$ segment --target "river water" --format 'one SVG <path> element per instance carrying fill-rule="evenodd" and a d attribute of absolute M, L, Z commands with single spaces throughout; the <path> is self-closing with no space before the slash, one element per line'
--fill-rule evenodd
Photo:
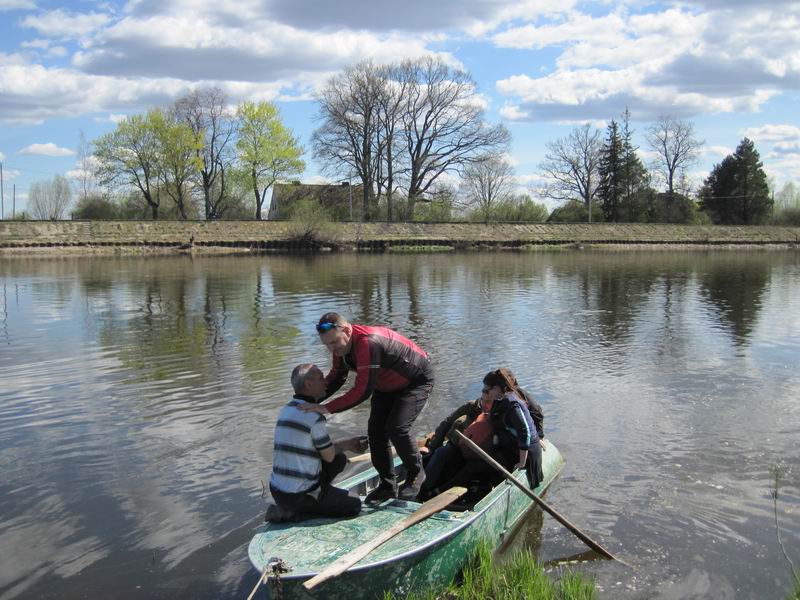
<path fill-rule="evenodd" d="M 636 568 L 591 559 L 583 545 L 551 519 L 532 512 L 514 544 L 537 553 L 544 563 L 579 554 L 571 567 L 595 577 L 602 598 L 784 598 L 792 579 L 776 539 L 769 466 L 778 465 L 785 473 L 777 504 L 780 528 L 788 555 L 800 563 L 800 254 L 794 251 L 516 253 L 375 255 L 103 258 L 1 258 L 0 272 L 0 598 L 235 598 L 247 593 L 255 582 L 245 547 L 262 518 L 275 415 L 290 396 L 289 373 L 298 362 L 330 363 L 313 327 L 321 312 L 336 310 L 363 324 L 385 323 L 412 338 L 430 353 L 438 371 L 434 393 L 418 422 L 420 431 L 432 429 L 454 406 L 478 396 L 484 372 L 507 364 L 544 407 L 546 432 L 566 457 L 567 465 L 546 496 L 555 508 Z M 337 436 L 364 432 L 369 407 L 364 405 L 334 418 L 330 427 Z"/>

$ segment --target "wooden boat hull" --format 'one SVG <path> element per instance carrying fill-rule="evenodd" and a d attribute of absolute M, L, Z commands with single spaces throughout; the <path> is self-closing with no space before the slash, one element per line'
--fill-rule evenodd
<path fill-rule="evenodd" d="M 268 524 L 261 533 L 255 535 L 249 546 L 249 557 L 255 568 L 262 573 L 271 558 L 279 558 L 292 570 L 268 581 L 273 597 L 312 599 L 337 597 L 352 600 L 381 598 L 386 591 L 402 597 L 410 593 L 448 584 L 460 570 L 479 541 L 487 540 L 496 547 L 500 545 L 522 516 L 534 503 L 510 482 L 502 482 L 470 510 L 461 512 L 443 511 L 404 531 L 371 553 L 345 573 L 320 585 L 309 593 L 301 584 L 344 554 L 403 519 L 419 507 L 419 503 L 394 500 L 375 508 L 366 507 L 358 517 L 345 520 L 313 519 L 296 523 Z M 564 463 L 563 458 L 555 446 L 549 443 L 543 455 L 544 480 L 534 491 L 537 495 L 542 493 L 559 473 Z M 337 484 L 344 489 L 365 489 L 366 482 L 377 474 L 370 469 Z M 526 483 L 525 472 L 520 470 L 514 474 L 519 481 Z"/>

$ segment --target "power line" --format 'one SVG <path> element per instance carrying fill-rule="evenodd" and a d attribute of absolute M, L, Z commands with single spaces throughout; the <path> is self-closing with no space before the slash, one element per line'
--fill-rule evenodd
<path fill-rule="evenodd" d="M 61 175 L 64 173 L 49 172 L 37 170 L 18 167 L 11 165 L 5 164 L 6 168 L 15 170 L 16 171 L 22 171 L 40 174 L 49 175 Z"/>

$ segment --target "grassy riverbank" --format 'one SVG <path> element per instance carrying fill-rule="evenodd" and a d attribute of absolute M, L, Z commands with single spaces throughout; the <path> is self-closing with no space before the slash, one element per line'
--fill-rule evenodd
<path fill-rule="evenodd" d="M 492 553 L 487 544 L 481 544 L 465 568 L 459 582 L 452 584 L 446 588 L 409 596 L 409 600 L 516 600 L 522 598 L 529 600 L 592 600 L 596 598 L 596 591 L 593 582 L 576 573 L 566 572 L 560 579 L 552 581 L 532 555 L 518 553 L 505 563 L 499 566 L 492 561 Z M 394 596 L 388 595 L 384 600 L 395 600 Z"/>
<path fill-rule="evenodd" d="M 707 226 L 628 224 L 452 223 L 327 223 L 312 227 L 298 222 L 261 221 L 185 221 L 96 221 L 22 222 L 0 221 L 0 253 L 5 254 L 28 251 L 61 253 L 128 253 L 188 251 L 231 252 L 312 250 L 355 251 L 420 251 L 508 249 L 512 250 L 575 249 L 590 247 L 684 247 L 713 246 L 717 247 L 758 246 L 797 247 L 800 243 L 800 228 L 769 226 Z"/>

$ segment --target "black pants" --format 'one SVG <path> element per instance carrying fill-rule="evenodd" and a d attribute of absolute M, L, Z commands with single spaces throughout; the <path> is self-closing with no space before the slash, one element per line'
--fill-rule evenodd
<path fill-rule="evenodd" d="M 282 509 L 311 517 L 315 516 L 335 518 L 351 517 L 357 515 L 361 509 L 361 500 L 357 497 L 350 496 L 347 490 L 328 485 L 324 486 L 318 499 L 307 493 L 288 493 L 282 492 L 270 486 L 270 490 L 274 501 Z"/>
<path fill-rule="evenodd" d="M 378 473 L 382 484 L 395 486 L 395 480 L 391 450 L 389 442 L 393 445 L 404 466 L 409 477 L 414 478 L 422 469 L 421 456 L 411 428 L 413 423 L 424 407 L 433 387 L 433 381 L 429 380 L 396 392 L 374 392 L 371 401 L 371 409 L 368 425 L 368 433 L 372 464 Z"/>
<path fill-rule="evenodd" d="M 542 450 L 538 438 L 530 444 L 528 451 L 528 459 L 525 466 L 527 478 L 530 489 L 533 489 L 543 481 L 543 461 Z M 518 461 L 518 451 L 514 449 L 505 453 L 499 462 L 508 470 L 512 470 L 513 466 Z"/>
<path fill-rule="evenodd" d="M 440 492 L 456 486 L 466 487 L 473 480 L 478 480 L 489 486 L 494 486 L 503 478 L 494 468 L 479 457 L 473 456 L 465 457 L 457 444 L 448 443 L 436 450 L 428 462 L 426 468 L 426 478 L 421 490 L 421 497 L 426 498 L 431 496 L 437 487 Z"/>
<path fill-rule="evenodd" d="M 529 446 L 528 459 L 526 466 L 528 480 L 530 488 L 533 489 L 543 481 L 543 461 L 542 450 L 538 438 Z"/>

